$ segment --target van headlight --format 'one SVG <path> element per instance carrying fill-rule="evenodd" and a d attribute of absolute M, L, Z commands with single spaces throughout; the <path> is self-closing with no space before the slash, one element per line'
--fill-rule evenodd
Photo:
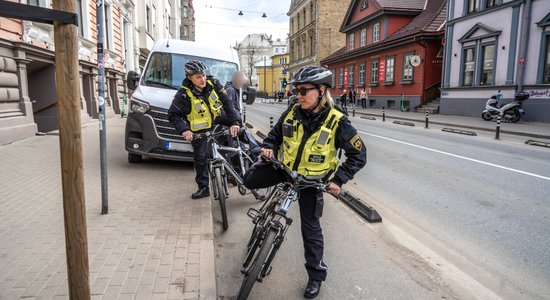
<path fill-rule="evenodd" d="M 131 101 L 131 108 L 132 112 L 140 113 L 144 113 L 148 111 L 150 108 L 149 104 L 143 101 L 138 100 L 134 98 L 132 98 Z"/>

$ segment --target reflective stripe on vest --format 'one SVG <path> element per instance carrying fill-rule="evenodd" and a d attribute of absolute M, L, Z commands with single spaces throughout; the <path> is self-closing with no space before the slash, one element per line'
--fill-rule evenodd
<path fill-rule="evenodd" d="M 212 82 L 209 79 L 206 83 L 213 87 L 208 97 L 208 105 L 204 100 L 200 98 L 195 96 L 191 90 L 187 86 L 182 86 L 189 98 L 191 102 L 191 110 L 187 117 L 190 124 L 191 131 L 196 131 L 201 130 L 208 129 L 212 127 L 213 120 L 219 116 L 222 106 L 221 100 L 215 90 Z"/>
<path fill-rule="evenodd" d="M 338 163 L 335 144 L 336 131 L 344 114 L 333 108 L 331 108 L 325 120 L 318 130 L 311 135 L 305 142 L 301 157 L 297 158 L 298 152 L 304 136 L 304 132 L 303 125 L 299 123 L 295 116 L 294 109 L 291 110 L 284 119 L 284 123 L 291 123 L 292 131 L 292 137 L 283 136 L 283 163 L 293 170 L 297 170 L 297 173 L 309 179 L 321 179 L 337 169 Z"/>

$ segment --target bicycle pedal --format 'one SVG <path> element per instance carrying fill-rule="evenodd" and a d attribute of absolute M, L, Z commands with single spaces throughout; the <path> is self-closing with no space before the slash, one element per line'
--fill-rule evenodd
<path fill-rule="evenodd" d="M 252 219 L 254 220 L 255 219 L 259 216 L 260 212 L 261 211 L 257 211 L 259 210 L 253 208 L 249 208 L 249 210 L 247 212 L 247 216 Z"/>

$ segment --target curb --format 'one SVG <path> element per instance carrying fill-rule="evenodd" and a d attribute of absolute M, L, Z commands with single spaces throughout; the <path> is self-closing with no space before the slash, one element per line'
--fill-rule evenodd
<path fill-rule="evenodd" d="M 217 286 L 216 277 L 215 260 L 214 237 L 213 229 L 212 206 L 211 208 L 212 202 L 210 197 L 207 201 L 202 201 L 201 214 L 201 227 L 200 250 L 200 255 L 199 260 L 200 264 L 199 279 L 199 299 L 209 300 L 212 299 L 217 299 Z"/>
<path fill-rule="evenodd" d="M 444 132 L 448 132 L 453 133 L 466 135 L 473 136 L 477 136 L 477 134 L 475 132 L 471 131 L 467 131 L 458 129 L 450 128 L 443 128 L 442 131 Z"/>
<path fill-rule="evenodd" d="M 496 130 L 483 127 L 465 125 L 449 123 L 443 122 L 431 121 L 428 123 L 438 125 L 458 127 L 462 128 L 478 130 L 490 132 L 494 132 Z M 500 133 L 529 137 L 545 139 L 550 139 L 549 135 L 532 134 L 530 133 L 514 131 L 505 130 L 501 130 Z M 407 118 L 394 116 L 390 116 L 386 114 L 385 118 L 392 119 L 408 121 L 417 122 L 423 123 L 425 120 L 411 118 Z M 360 112 L 356 111 L 356 115 L 357 114 L 368 116 L 381 117 L 383 116 L 381 114 L 377 114 Z"/>

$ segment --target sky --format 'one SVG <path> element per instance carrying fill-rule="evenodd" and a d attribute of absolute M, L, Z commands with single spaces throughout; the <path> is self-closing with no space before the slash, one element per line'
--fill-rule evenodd
<path fill-rule="evenodd" d="M 226 47 L 235 46 L 235 42 L 241 42 L 248 34 L 257 33 L 265 33 L 272 36 L 275 41 L 278 37 L 284 40 L 287 36 L 289 29 L 288 16 L 286 15 L 290 6 L 290 0 L 224 0 L 194 0 L 193 4 L 195 11 L 196 28 L 195 31 L 195 41 L 215 46 Z M 243 12 L 243 16 L 237 15 L 241 9 Z M 267 18 L 260 17 L 265 12 Z"/>

